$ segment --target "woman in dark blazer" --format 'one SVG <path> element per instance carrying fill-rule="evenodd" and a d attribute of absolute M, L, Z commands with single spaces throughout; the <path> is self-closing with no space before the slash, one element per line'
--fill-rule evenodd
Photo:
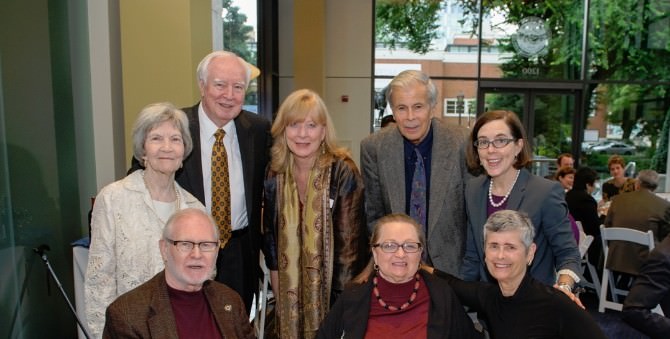
<path fill-rule="evenodd" d="M 483 227 L 489 215 L 496 211 L 504 209 L 523 211 L 529 215 L 535 228 L 537 251 L 529 271 L 532 276 L 543 283 L 560 288 L 572 298 L 571 290 L 579 280 L 580 264 L 580 255 L 570 225 L 564 191 L 558 182 L 548 180 L 532 174 L 525 168 L 531 161 L 531 153 L 522 124 L 514 112 L 506 111 L 490 111 L 479 117 L 473 128 L 467 153 L 469 167 L 474 170 L 482 170 L 487 174 L 471 179 L 466 186 L 466 209 L 468 217 L 468 229 L 465 258 L 461 271 L 463 278 L 470 281 L 493 281 L 484 265 L 483 236 Z"/>
<path fill-rule="evenodd" d="M 321 325 L 317 335 L 317 339 L 342 338 L 380 338 L 385 337 L 434 339 L 439 338 L 480 338 L 481 334 L 474 329 L 473 323 L 467 315 L 447 281 L 434 276 L 423 269 L 421 263 L 421 258 L 425 245 L 425 236 L 421 226 L 413 219 L 404 214 L 391 214 L 381 218 L 376 222 L 370 241 L 371 259 L 364 271 L 353 280 L 352 285 L 343 292 Z"/>

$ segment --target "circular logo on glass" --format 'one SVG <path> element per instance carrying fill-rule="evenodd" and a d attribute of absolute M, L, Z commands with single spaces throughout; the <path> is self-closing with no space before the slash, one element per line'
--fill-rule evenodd
<path fill-rule="evenodd" d="M 544 20 L 537 17 L 527 17 L 522 20 L 516 33 L 512 35 L 512 42 L 514 47 L 518 54 L 524 57 L 529 57 L 545 55 L 548 51 L 549 42 L 551 35 L 551 33 Z"/>

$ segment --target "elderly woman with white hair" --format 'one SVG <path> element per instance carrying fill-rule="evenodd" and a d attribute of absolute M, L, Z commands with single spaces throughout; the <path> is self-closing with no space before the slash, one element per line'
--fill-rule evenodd
<path fill-rule="evenodd" d="M 186 114 L 169 103 L 155 103 L 143 108 L 133 128 L 132 136 L 134 157 L 143 164 L 145 169 L 135 171 L 126 177 L 103 188 L 96 197 L 91 219 L 91 244 L 85 282 L 86 315 L 90 332 L 94 338 L 100 338 L 104 325 L 106 307 L 120 295 L 145 282 L 165 267 L 156 243 L 160 240 L 166 222 L 175 211 L 187 208 L 198 208 L 204 210 L 204 206 L 174 180 L 176 171 L 182 166 L 182 162 L 190 153 L 193 147 Z"/>
<path fill-rule="evenodd" d="M 468 306 L 486 320 L 491 337 L 496 339 L 507 338 L 580 338 L 589 339 L 606 337 L 587 311 L 578 306 L 574 301 L 575 296 L 569 297 L 559 290 L 543 283 L 533 277 L 527 270 L 534 258 L 537 246 L 533 241 L 536 231 L 526 213 L 510 210 L 501 210 L 491 214 L 483 228 L 484 238 L 485 263 L 488 271 L 496 279 L 497 284 L 485 282 L 466 282 L 446 273 L 435 270 L 436 275 L 446 278 L 463 305 Z"/>

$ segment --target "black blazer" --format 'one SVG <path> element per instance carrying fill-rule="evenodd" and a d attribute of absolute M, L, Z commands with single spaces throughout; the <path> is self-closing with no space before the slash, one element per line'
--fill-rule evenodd
<path fill-rule="evenodd" d="M 566 193 L 566 197 L 565 198 L 570 212 L 574 219 L 581 222 L 585 233 L 600 238 L 600 225 L 604 223 L 604 218 L 598 217 L 597 204 L 596 200 L 585 190 L 581 189 L 572 189 Z"/>

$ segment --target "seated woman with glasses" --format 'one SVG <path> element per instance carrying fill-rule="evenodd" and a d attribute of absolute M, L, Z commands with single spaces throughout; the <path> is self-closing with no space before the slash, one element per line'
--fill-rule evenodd
<path fill-rule="evenodd" d="M 406 214 L 391 214 L 378 219 L 372 234 L 370 245 L 373 257 L 364 271 L 353 280 L 352 285 L 341 294 L 319 329 L 317 338 L 384 338 L 392 336 L 400 338 L 478 338 L 482 335 L 475 331 L 473 324 L 446 281 L 438 278 L 421 269 L 421 255 L 425 242 L 425 236 L 420 225 Z"/>
<path fill-rule="evenodd" d="M 489 111 L 480 116 L 473 127 L 466 153 L 468 165 L 473 171 L 480 171 L 486 174 L 469 180 L 465 189 L 466 209 L 468 215 L 466 248 L 460 274 L 466 281 L 493 281 L 484 263 L 483 226 L 489 216 L 496 211 L 504 209 L 522 211 L 528 214 L 535 228 L 535 242 L 537 246 L 534 261 L 528 269 L 530 274 L 539 281 L 563 290 L 569 297 L 573 298 L 572 289 L 579 280 L 581 258 L 570 223 L 564 190 L 559 183 L 532 174 L 526 168 L 532 161 L 530 146 L 521 122 L 514 112 L 507 111 Z M 575 298 L 576 303 L 582 304 Z"/>
<path fill-rule="evenodd" d="M 505 338 L 579 338 L 590 339 L 605 338 L 603 332 L 588 312 L 582 309 L 561 292 L 535 279 L 528 271 L 534 259 L 537 247 L 533 240 L 535 236 L 535 230 L 528 216 L 521 212 L 509 210 L 502 210 L 494 213 L 489 217 L 483 228 L 486 267 L 497 283 L 465 282 L 446 273 L 435 270 L 435 275 L 445 277 L 462 303 L 477 312 L 479 316 L 485 319 L 492 338 L 498 339 Z"/>

